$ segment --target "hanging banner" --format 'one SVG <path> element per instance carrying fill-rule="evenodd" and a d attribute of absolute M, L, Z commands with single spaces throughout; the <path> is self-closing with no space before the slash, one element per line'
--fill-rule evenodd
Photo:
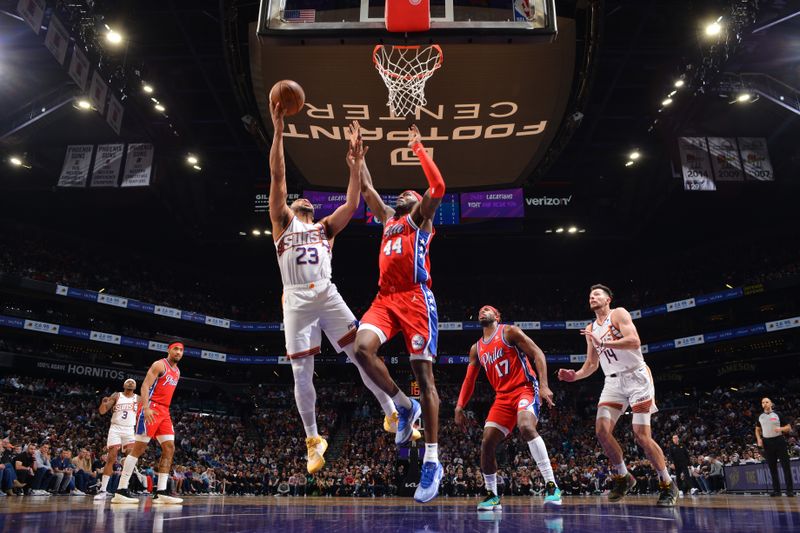
<path fill-rule="evenodd" d="M 118 135 L 120 134 L 124 109 L 122 105 L 116 97 L 112 95 L 109 100 L 109 107 L 107 117 L 107 122 Z"/>
<path fill-rule="evenodd" d="M 90 64 L 88 59 L 83 51 L 76 45 L 73 49 L 73 53 L 70 62 L 68 71 L 71 78 L 72 78 L 82 91 L 86 92 Z"/>
<path fill-rule="evenodd" d="M 54 14 L 51 18 L 45 40 L 45 45 L 63 67 L 65 61 L 69 42 L 69 34 Z"/>
<path fill-rule="evenodd" d="M 90 187 L 117 187 L 124 150 L 124 144 L 108 144 L 98 145 L 92 175 Z"/>
<path fill-rule="evenodd" d="M 94 70 L 92 77 L 89 95 L 93 105 L 99 113 L 103 114 L 105 109 L 106 100 L 108 91 L 108 86 L 101 76 L 98 70 Z"/>
<path fill-rule="evenodd" d="M 762 138 L 743 138 L 738 138 L 739 148 L 743 165 L 745 178 L 748 180 L 765 181 L 774 181 L 774 173 L 768 153 L 768 149 L 766 139 Z"/>
<path fill-rule="evenodd" d="M 58 187 L 85 187 L 88 177 L 93 149 L 93 145 L 69 145 L 67 149 L 64 163 L 58 183 Z"/>
<path fill-rule="evenodd" d="M 744 181 L 744 175 L 738 149 L 737 143 L 735 138 L 709 137 L 707 140 L 712 162 L 715 178 L 717 182 L 728 181 Z"/>
<path fill-rule="evenodd" d="M 682 173 L 684 182 L 684 190 L 691 191 L 716 191 L 716 186 L 713 180 L 712 168 L 709 156 L 707 143 L 705 137 L 681 137 L 678 139 L 681 162 Z"/>
<path fill-rule="evenodd" d="M 153 145 L 148 143 L 132 143 L 128 145 L 125 169 L 121 186 L 126 187 L 149 186 L 151 177 L 154 152 Z"/>
<path fill-rule="evenodd" d="M 45 0 L 20 0 L 17 7 L 18 11 L 25 21 L 30 25 L 34 32 L 38 35 L 41 31 L 41 27 L 44 16 L 45 4 Z"/>

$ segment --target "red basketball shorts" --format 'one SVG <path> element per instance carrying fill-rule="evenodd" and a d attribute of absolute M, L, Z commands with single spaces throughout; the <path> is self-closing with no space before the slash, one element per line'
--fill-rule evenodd
<path fill-rule="evenodd" d="M 532 383 L 520 387 L 508 393 L 501 393 L 497 395 L 493 404 L 487 416 L 485 427 L 493 427 L 500 430 L 506 436 L 511 433 L 517 424 L 519 411 L 530 411 L 538 420 L 540 409 L 540 401 L 538 393 L 538 387 L 534 387 Z"/>
<path fill-rule="evenodd" d="M 390 293 L 379 293 L 361 320 L 359 330 L 370 330 L 377 334 L 383 344 L 398 333 L 402 331 L 411 360 L 424 360 L 433 361 L 436 355 L 438 336 L 438 319 L 435 299 L 430 289 L 424 284 L 420 284 L 411 289 Z"/>

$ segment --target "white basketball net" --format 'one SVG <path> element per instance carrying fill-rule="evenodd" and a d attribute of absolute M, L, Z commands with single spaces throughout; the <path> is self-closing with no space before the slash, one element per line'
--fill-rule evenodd
<path fill-rule="evenodd" d="M 417 112 L 418 107 L 426 105 L 426 101 L 424 91 L 426 82 L 441 65 L 443 56 L 441 48 L 437 45 L 421 46 L 391 46 L 377 45 L 373 52 L 373 61 L 388 90 L 389 97 L 387 105 L 394 116 L 406 116 Z"/>

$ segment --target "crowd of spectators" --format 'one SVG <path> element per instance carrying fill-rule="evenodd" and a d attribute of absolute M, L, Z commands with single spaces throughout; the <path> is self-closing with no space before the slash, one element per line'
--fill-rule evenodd
<path fill-rule="evenodd" d="M 254 407 L 247 415 L 216 415 L 191 411 L 191 399 L 180 399 L 180 390 L 172 410 L 176 432 L 176 454 L 170 483 L 173 491 L 183 494 L 269 494 L 279 496 L 340 496 L 377 497 L 397 494 L 408 470 L 415 468 L 416 460 L 400 461 L 392 436 L 382 430 L 382 413 L 367 390 L 345 384 L 322 384 L 318 388 L 320 433 L 329 437 L 328 465 L 316 475 L 307 475 L 303 427 L 295 411 L 291 386 L 251 387 Z M 11 375 L 0 377 L 0 481 L 4 494 L 20 493 L 34 495 L 69 494 L 77 496 L 94 491 L 105 461 L 103 447 L 109 422 L 97 410 L 100 398 L 112 391 L 106 387 Z M 662 393 L 658 402 L 662 412 L 654 416 L 654 433 L 669 457 L 673 435 L 691 457 L 690 480 L 683 488 L 694 493 L 709 493 L 724 490 L 723 466 L 764 461 L 753 437 L 761 396 L 770 395 L 787 421 L 800 415 L 800 379 L 784 381 L 779 392 L 767 383 L 756 381 L 723 388 Z M 610 484 L 609 466 L 594 435 L 594 409 L 598 390 L 582 383 L 569 388 L 555 387 L 556 408 L 543 409 L 539 430 L 547 443 L 559 485 L 566 495 L 602 493 Z M 443 383 L 438 387 L 442 403 L 439 454 L 446 471 L 441 490 L 445 496 L 472 496 L 484 493 L 479 463 L 482 422 L 493 397 L 487 386 L 479 386 L 471 402 L 467 430 L 459 429 L 452 417 L 452 405 L 458 393 L 459 383 Z M 525 444 L 515 432 L 498 448 L 498 486 L 502 494 L 528 495 L 540 493 L 545 485 Z M 617 434 L 637 484 L 633 492 L 644 494 L 657 491 L 657 477 L 632 438 L 629 415 L 621 417 Z M 152 445 L 140 461 L 134 485 L 143 491 L 152 486 L 159 447 Z M 791 456 L 800 456 L 800 444 L 795 436 L 789 438 Z M 121 465 L 115 464 L 115 475 L 109 486 L 113 491 Z"/>

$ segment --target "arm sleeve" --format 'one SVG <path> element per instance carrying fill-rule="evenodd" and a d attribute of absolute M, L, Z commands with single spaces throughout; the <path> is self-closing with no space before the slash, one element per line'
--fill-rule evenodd
<path fill-rule="evenodd" d="M 467 368 L 467 373 L 463 382 L 458 401 L 457 407 L 462 407 L 466 406 L 474 391 L 475 384 L 478 376 L 479 370 L 477 366 L 469 364 Z"/>
<path fill-rule="evenodd" d="M 419 160 L 429 184 L 432 198 L 443 198 L 446 188 L 441 174 L 435 163 L 433 162 L 421 143 L 417 142 L 412 146 L 412 150 Z"/>

